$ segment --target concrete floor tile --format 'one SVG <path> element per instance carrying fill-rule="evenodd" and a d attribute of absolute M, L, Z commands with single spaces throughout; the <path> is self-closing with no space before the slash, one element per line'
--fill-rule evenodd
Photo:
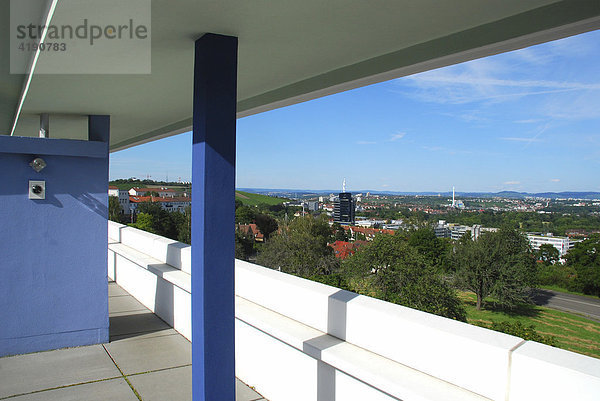
<path fill-rule="evenodd" d="M 121 375 L 101 345 L 95 345 L 86 347 L 72 348 L 0 358 L 0 398 L 40 390 L 90 381 L 116 377 Z"/>
<path fill-rule="evenodd" d="M 111 297 L 129 295 L 129 293 L 128 293 L 114 282 L 109 282 L 108 285 L 108 296 Z"/>
<path fill-rule="evenodd" d="M 181 367 L 138 375 L 128 376 L 130 382 L 144 401 L 162 401 L 166 400 L 173 401 L 192 401 L 192 366 Z"/>
<path fill-rule="evenodd" d="M 138 399 L 135 395 L 132 390 L 123 378 L 119 378 L 111 380 L 93 383 L 79 385 L 21 396 L 9 399 L 13 401 L 79 401 L 83 400 L 88 401 L 103 401 L 107 400 L 116 401 L 137 401 Z"/>
<path fill-rule="evenodd" d="M 109 331 L 111 339 L 115 336 L 120 336 L 128 334 L 153 332 L 168 329 L 171 327 L 151 312 L 136 311 L 125 314 L 118 314 L 118 316 L 110 316 L 110 329 Z"/>
<path fill-rule="evenodd" d="M 116 312 L 122 314 L 129 312 L 141 311 L 150 312 L 147 308 L 133 297 L 131 296 L 118 296 L 116 297 L 112 297 L 109 301 L 109 314 L 112 318 Z"/>
<path fill-rule="evenodd" d="M 264 400 L 264 398 L 258 393 L 249 387 L 243 382 L 236 378 L 236 401 L 253 401 Z"/>
<path fill-rule="evenodd" d="M 191 343 L 183 337 L 179 335 L 170 335 L 168 336 L 159 336 L 147 338 L 134 338 L 116 341 L 104 345 L 116 363 L 125 375 L 181 366 L 191 364 Z"/>
<path fill-rule="evenodd" d="M 139 333 L 134 335 L 128 334 L 120 335 L 111 337 L 110 342 L 121 341 L 130 341 L 138 339 L 157 337 L 172 335 L 180 335 L 175 329 L 169 328 L 170 329 L 165 329 L 157 331 L 146 333 Z"/>

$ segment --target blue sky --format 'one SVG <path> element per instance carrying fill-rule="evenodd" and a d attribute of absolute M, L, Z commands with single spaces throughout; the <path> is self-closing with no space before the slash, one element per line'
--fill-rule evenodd
<path fill-rule="evenodd" d="M 241 119 L 237 123 L 237 187 L 313 189 L 341 189 L 342 178 L 346 177 L 348 190 L 449 191 L 454 185 L 458 191 L 600 191 L 600 30 L 586 34 L 365 87 Z M 164 179 L 189 181 L 191 177 L 191 135 L 187 133 L 111 154 L 110 179 L 130 177 Z"/>

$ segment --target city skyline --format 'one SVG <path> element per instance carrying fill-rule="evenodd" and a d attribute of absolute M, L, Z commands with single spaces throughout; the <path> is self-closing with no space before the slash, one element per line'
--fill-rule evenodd
<path fill-rule="evenodd" d="M 600 81 L 596 73 L 600 51 L 600 31 L 586 34 L 377 84 L 240 119 L 237 123 L 237 188 L 286 188 L 323 190 L 341 187 L 343 177 L 347 178 L 349 191 L 362 190 L 416 192 L 447 192 L 455 186 L 458 192 L 497 192 L 506 190 L 526 192 L 600 191 L 600 180 L 595 172 L 600 168 Z M 189 181 L 191 173 L 191 134 L 187 133 L 111 154 L 110 179 L 132 177 L 164 180 L 167 174 L 172 181 Z"/>

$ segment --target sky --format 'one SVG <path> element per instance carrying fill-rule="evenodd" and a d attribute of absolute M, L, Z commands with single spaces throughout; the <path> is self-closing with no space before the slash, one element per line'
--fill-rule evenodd
<path fill-rule="evenodd" d="M 237 167 L 236 188 L 274 188 L 325 190 L 339 190 L 345 177 L 348 191 L 359 191 L 448 192 L 454 186 L 458 192 L 474 191 L 491 192 L 506 190 L 532 192 L 559 191 L 600 191 L 600 30 L 561 40 L 384 82 L 237 120 Z M 191 181 L 191 133 L 186 133 L 110 154 L 110 178 L 143 178 Z"/>

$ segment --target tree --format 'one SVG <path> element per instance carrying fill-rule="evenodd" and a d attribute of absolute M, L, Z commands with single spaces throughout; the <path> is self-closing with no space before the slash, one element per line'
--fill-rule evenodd
<path fill-rule="evenodd" d="M 177 230 L 178 228 L 178 236 L 177 240 L 187 244 L 191 244 L 191 206 L 188 206 L 184 209 L 183 218 L 178 225 Z"/>
<path fill-rule="evenodd" d="M 143 223 L 147 227 L 152 229 L 150 230 L 146 230 L 171 239 L 177 240 L 179 237 L 179 227 L 184 221 L 184 214 L 177 212 L 169 212 L 163 209 L 159 203 L 148 202 L 144 202 L 137 205 L 137 210 L 141 216 L 142 213 L 152 217 L 151 221 L 152 225 L 148 226 L 149 219 Z M 141 229 L 138 225 L 133 225 Z M 138 214 L 138 223 L 140 217 Z"/>
<path fill-rule="evenodd" d="M 339 267 L 339 260 L 333 255 L 333 250 L 328 244 L 332 238 L 330 228 L 326 219 L 308 216 L 294 219 L 281 233 L 272 237 L 269 242 L 265 243 L 263 248 L 257 256 L 257 263 L 267 267 L 308 278 L 318 275 L 328 275 L 336 272 Z"/>
<path fill-rule="evenodd" d="M 432 266 L 445 270 L 448 270 L 449 243 L 435 236 L 434 230 L 430 227 L 424 227 L 409 232 L 408 244 L 413 247 L 430 262 Z"/>
<path fill-rule="evenodd" d="M 544 264 L 549 265 L 554 264 L 558 262 L 560 258 L 560 254 L 558 250 L 554 246 L 550 244 L 542 244 L 539 250 L 536 251 L 535 255 L 537 260 L 542 261 Z"/>
<path fill-rule="evenodd" d="M 137 219 L 136 223 L 130 225 L 141 230 L 148 231 L 146 232 L 156 233 L 154 229 L 154 219 L 152 215 L 147 213 L 142 212 L 137 215 Z"/>
<path fill-rule="evenodd" d="M 335 241 L 342 241 L 346 242 L 349 240 L 347 232 L 343 228 L 340 224 L 336 222 L 336 223 L 333 224 L 334 236 Z"/>
<path fill-rule="evenodd" d="M 600 296 L 600 235 L 596 234 L 583 241 L 578 243 L 566 253 L 567 266 L 574 268 L 576 273 L 571 289 L 583 292 L 587 294 Z"/>
<path fill-rule="evenodd" d="M 249 257 L 254 254 L 254 237 L 246 232 L 242 232 L 236 228 L 235 235 L 235 258 L 245 260 L 249 260 Z"/>
<path fill-rule="evenodd" d="M 122 218 L 123 210 L 120 204 L 118 197 L 114 196 L 109 196 L 108 208 L 109 210 L 109 219 L 116 222 L 120 223 L 122 222 Z"/>
<path fill-rule="evenodd" d="M 241 206 L 236 209 L 235 214 L 235 222 L 238 224 L 249 224 L 253 222 L 256 216 L 256 212 L 253 208 L 246 206 Z"/>
<path fill-rule="evenodd" d="M 345 261 L 343 266 L 348 278 L 349 287 L 353 291 L 427 312 L 462 321 L 466 321 L 466 312 L 455 292 L 441 277 L 429 263 L 425 257 L 421 255 L 400 236 L 377 235 L 372 243 L 360 247 L 356 253 Z"/>
<path fill-rule="evenodd" d="M 278 225 L 276 220 L 270 216 L 265 214 L 258 214 L 255 218 L 255 222 L 258 228 L 264 236 L 266 241 L 272 233 L 278 229 Z"/>
<path fill-rule="evenodd" d="M 456 245 L 453 257 L 456 270 L 455 281 L 459 287 L 473 291 L 477 296 L 477 309 L 481 309 L 485 298 L 489 296 L 495 297 L 500 304 L 509 308 L 514 307 L 517 303 L 529 301 L 530 287 L 535 283 L 536 271 L 535 261 L 531 253 L 527 239 L 517 231 L 504 225 L 498 232 L 490 232 L 482 233 L 476 241 L 471 240 L 470 235 L 465 235 Z"/>

